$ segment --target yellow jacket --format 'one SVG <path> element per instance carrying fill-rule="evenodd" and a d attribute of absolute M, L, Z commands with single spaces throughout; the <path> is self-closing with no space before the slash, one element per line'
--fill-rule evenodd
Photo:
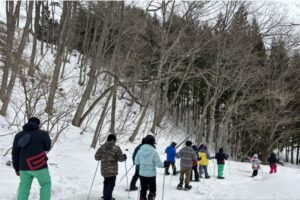
<path fill-rule="evenodd" d="M 208 164 L 208 159 L 206 153 L 207 152 L 198 152 L 199 158 L 202 160 L 198 161 L 199 166 L 200 165 L 202 165 L 207 166 Z"/>

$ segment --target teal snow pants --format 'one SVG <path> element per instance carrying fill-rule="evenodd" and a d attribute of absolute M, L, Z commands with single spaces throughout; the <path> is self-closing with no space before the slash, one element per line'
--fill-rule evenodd
<path fill-rule="evenodd" d="M 51 196 L 51 179 L 48 168 L 44 168 L 44 169 L 33 171 L 21 170 L 20 173 L 20 179 L 19 190 L 17 200 L 28 200 L 32 183 L 34 177 L 37 179 L 41 188 L 40 189 L 40 200 L 50 200 Z"/>

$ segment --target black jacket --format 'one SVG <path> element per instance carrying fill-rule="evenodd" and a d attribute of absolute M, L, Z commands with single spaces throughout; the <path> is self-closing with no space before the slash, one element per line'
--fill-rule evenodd
<path fill-rule="evenodd" d="M 224 154 L 223 151 L 225 151 L 221 148 L 220 148 L 218 153 L 215 155 L 215 159 L 217 160 L 217 164 L 225 164 L 225 158 L 227 160 L 228 159 L 228 155 Z"/>
<path fill-rule="evenodd" d="M 49 151 L 51 147 L 51 140 L 48 133 L 45 131 L 39 130 L 39 128 L 36 124 L 32 123 L 28 123 L 23 126 L 23 131 L 20 132 L 15 136 L 13 144 L 12 155 L 13 166 L 15 171 L 24 170 L 30 170 L 32 171 L 47 168 L 47 158 L 45 152 Z"/>
<path fill-rule="evenodd" d="M 268 161 L 270 165 L 274 165 L 274 164 L 278 163 L 282 165 L 284 164 L 278 160 L 275 153 L 271 153 L 270 158 L 269 156 Z"/>

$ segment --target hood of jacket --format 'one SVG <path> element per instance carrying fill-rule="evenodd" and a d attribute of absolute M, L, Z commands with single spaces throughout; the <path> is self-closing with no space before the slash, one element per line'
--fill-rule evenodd
<path fill-rule="evenodd" d="M 107 149 L 105 150 L 109 149 L 112 149 L 114 146 L 116 142 L 112 140 L 113 141 L 109 141 L 102 145 L 103 149 Z"/>
<path fill-rule="evenodd" d="M 23 131 L 29 131 L 38 130 L 39 128 L 39 126 L 34 123 L 26 123 L 23 127 Z"/>
<path fill-rule="evenodd" d="M 141 156 L 146 157 L 150 157 L 150 156 L 152 157 L 156 150 L 155 149 L 152 145 L 147 144 L 143 144 L 145 145 L 142 145 L 139 151 Z"/>

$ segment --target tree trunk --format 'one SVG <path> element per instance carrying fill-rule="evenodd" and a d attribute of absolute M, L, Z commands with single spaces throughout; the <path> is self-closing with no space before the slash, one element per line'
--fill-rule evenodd
<path fill-rule="evenodd" d="M 3 68 L 3 72 L 1 84 L 0 93 L 0 99 L 4 102 L 7 90 L 9 73 L 9 69 L 12 68 L 13 63 L 13 59 L 12 55 L 13 51 L 13 46 L 14 36 L 17 18 L 19 16 L 21 1 L 18 1 L 15 8 L 15 12 L 14 9 L 14 1 L 7 1 L 6 4 L 6 8 L 7 28 L 7 32 L 6 43 L 7 47 L 5 59 L 5 64 Z"/>
<path fill-rule="evenodd" d="M 40 12 L 41 2 L 39 1 L 38 0 L 35 4 L 35 13 L 34 28 L 33 43 L 31 56 L 30 61 L 28 73 L 29 76 L 33 76 L 34 72 L 34 71 L 36 68 L 34 61 L 35 60 L 36 52 L 37 42 L 38 26 L 39 28 Z"/>
<path fill-rule="evenodd" d="M 112 92 L 112 102 L 111 117 L 110 132 L 114 134 L 115 134 L 115 120 L 116 112 L 117 102 L 116 104 L 117 98 L 117 88 L 118 86 L 116 81 L 114 81 L 114 85 L 115 84 L 113 87 Z"/>
<path fill-rule="evenodd" d="M 144 107 L 144 108 L 138 122 L 136 127 L 135 127 L 134 131 L 131 136 L 130 135 L 129 141 L 133 142 L 135 140 L 135 136 L 136 137 L 143 122 L 147 112 L 148 111 L 149 103 Z"/>
<path fill-rule="evenodd" d="M 104 45 L 108 32 L 109 15 L 111 8 L 111 4 L 110 2 L 110 6 L 107 10 L 106 16 L 102 30 L 100 38 L 98 45 L 96 49 L 96 53 L 97 54 L 92 57 L 92 62 L 90 68 L 89 75 L 89 79 L 85 90 L 83 94 L 80 102 L 77 108 L 76 112 L 72 121 L 72 125 L 76 126 L 80 126 L 80 120 L 87 102 L 90 97 L 91 93 L 97 77 L 96 76 L 99 67 L 99 63 L 102 61 L 104 54 L 103 56 L 103 51 Z M 95 32 L 97 32 L 99 28 L 100 25 L 99 22 L 95 29 Z M 96 35 L 98 34 L 94 34 L 93 42 L 97 41 L 96 40 Z"/>
<path fill-rule="evenodd" d="M 296 160 L 296 164 L 299 165 L 299 158 L 300 144 L 300 139 L 298 139 L 297 144 L 297 151 Z"/>
<path fill-rule="evenodd" d="M 66 12 L 67 14 L 62 16 L 61 20 L 61 24 L 63 24 L 60 34 L 58 47 L 54 63 L 55 63 L 55 68 L 53 74 L 52 81 L 50 86 L 50 90 L 45 111 L 47 113 L 50 115 L 54 114 L 53 113 L 53 108 L 55 96 L 59 79 L 60 70 L 61 70 L 62 59 L 64 52 L 65 45 L 68 38 L 70 25 L 69 20 L 70 22 L 71 5 L 66 1 L 65 0 L 63 8 L 63 12 Z"/>
<path fill-rule="evenodd" d="M 18 47 L 17 52 L 15 57 L 13 66 L 12 71 L 11 77 L 8 85 L 7 90 L 3 104 L 1 108 L 0 113 L 1 115 L 6 116 L 7 109 L 10 101 L 11 96 L 15 82 L 17 74 L 18 74 L 21 61 L 23 52 L 25 47 L 26 41 L 28 37 L 29 33 L 29 27 L 32 20 L 33 1 L 30 1 L 29 4 L 29 8 L 27 11 L 27 17 L 25 25 L 21 39 L 20 43 Z"/>
<path fill-rule="evenodd" d="M 94 148 L 95 148 L 100 135 L 100 134 L 104 120 L 105 120 L 106 112 L 108 108 L 109 103 L 112 96 L 112 94 L 111 92 L 107 98 L 106 102 L 101 114 L 99 121 L 98 121 L 94 136 L 92 142 L 91 147 Z"/>
<path fill-rule="evenodd" d="M 113 86 L 111 87 L 110 87 L 103 92 L 89 107 L 87 110 L 82 116 L 80 120 L 80 126 L 86 118 L 88 116 L 98 103 L 100 101 L 104 98 L 107 93 L 111 91 L 114 86 Z"/>
<path fill-rule="evenodd" d="M 294 164 L 294 148 L 293 139 L 291 142 L 291 164 Z"/>
<path fill-rule="evenodd" d="M 285 162 L 288 162 L 289 160 L 289 147 L 287 144 L 286 148 L 285 157 Z"/>

